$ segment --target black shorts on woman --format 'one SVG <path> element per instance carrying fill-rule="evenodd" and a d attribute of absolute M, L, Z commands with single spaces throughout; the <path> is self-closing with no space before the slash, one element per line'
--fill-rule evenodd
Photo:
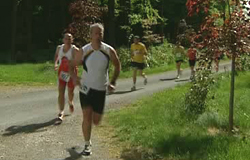
<path fill-rule="evenodd" d="M 134 69 L 142 70 L 146 68 L 146 67 L 145 63 L 131 62 L 131 67 L 136 68 Z"/>

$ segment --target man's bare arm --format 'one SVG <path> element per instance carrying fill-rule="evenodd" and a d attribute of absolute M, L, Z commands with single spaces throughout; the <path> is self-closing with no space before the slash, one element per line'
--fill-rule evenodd
<path fill-rule="evenodd" d="M 79 79 L 74 71 L 75 67 L 79 66 L 80 64 L 81 66 L 83 54 L 83 50 L 81 49 L 76 49 L 74 50 L 75 54 L 74 52 L 73 56 L 74 54 L 73 59 L 74 60 L 70 61 L 70 66 L 69 71 L 70 75 L 73 79 L 74 83 L 77 85 L 79 85 Z"/>
<path fill-rule="evenodd" d="M 79 48 L 75 47 L 74 46 L 72 57 L 73 61 L 74 60 L 78 52 L 80 51 Z"/>
<path fill-rule="evenodd" d="M 117 54 L 115 50 L 113 49 L 111 49 L 110 56 L 110 58 L 113 64 L 115 69 L 114 68 L 114 73 L 110 83 L 112 84 L 110 85 L 116 85 L 116 80 L 118 79 L 121 69 L 121 64 Z"/>
<path fill-rule="evenodd" d="M 58 68 L 58 60 L 59 62 L 58 53 L 59 55 L 60 46 L 57 46 L 56 53 L 55 51 L 54 63 L 54 67 L 56 71 Z"/>

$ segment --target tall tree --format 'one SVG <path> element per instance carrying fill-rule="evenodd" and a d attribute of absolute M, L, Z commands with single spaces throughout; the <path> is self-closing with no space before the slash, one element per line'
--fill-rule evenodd
<path fill-rule="evenodd" d="M 11 37 L 12 37 L 11 42 L 11 61 L 14 62 L 16 61 L 16 39 L 17 23 L 17 10 L 18 0 L 12 0 L 12 23 L 11 28 L 12 26 Z"/>
<path fill-rule="evenodd" d="M 187 4 L 190 16 L 198 13 L 203 12 L 208 13 L 201 28 L 198 34 L 192 36 L 195 43 L 199 48 L 203 49 L 203 56 L 205 61 L 202 61 L 203 65 L 198 65 L 200 69 L 205 68 L 211 73 L 211 65 L 213 58 L 223 53 L 227 53 L 227 55 L 232 57 L 231 84 L 230 95 L 229 118 L 229 132 L 233 132 L 233 114 L 234 104 L 235 72 L 236 58 L 240 58 L 249 52 L 250 44 L 248 43 L 249 39 L 250 30 L 249 32 L 250 23 L 248 19 L 247 13 L 244 13 L 243 9 L 246 5 L 250 3 L 250 0 L 242 0 L 243 7 L 239 2 L 239 0 L 234 1 L 226 0 L 227 3 L 228 13 L 227 19 L 220 24 L 216 23 L 219 20 L 224 18 L 223 14 L 209 14 L 210 7 L 212 2 L 217 2 L 219 1 L 203 0 L 188 0 Z M 207 74 L 199 74 L 202 76 L 197 76 L 196 81 L 192 87 L 191 92 L 196 92 L 196 96 L 208 92 L 209 88 L 208 81 L 212 77 Z M 196 104 L 196 107 L 202 109 L 203 112 L 205 109 L 204 105 Z M 187 97 L 191 100 L 199 101 L 199 97 Z M 203 98 L 203 100 L 206 99 L 206 94 Z M 202 62 L 199 59 L 199 64 Z M 206 63 L 208 60 L 209 64 Z M 250 9 L 248 8 L 248 12 Z"/>
<path fill-rule="evenodd" d="M 12 18 L 13 4 L 12 6 L 13 1 L 11 0 L 7 0 L 9 1 L 5 1 L 1 2 L 0 9 L 0 18 L 3 23 L 1 23 L 0 28 L 1 31 L 5 31 L 3 32 L 2 33 L 2 37 L 5 37 L 0 40 L 1 45 L 0 48 L 1 49 L 6 50 L 11 48 L 11 29 L 13 28 L 9 26 L 11 26 Z"/>
<path fill-rule="evenodd" d="M 94 2 L 95 1 L 83 0 L 78 0 L 70 4 L 70 6 L 69 10 L 72 17 L 72 24 L 71 22 L 66 30 L 74 35 L 75 41 L 75 43 L 79 46 L 81 46 L 89 42 L 90 37 L 89 36 L 89 29 L 91 24 L 99 22 L 102 22 L 102 16 L 104 12 L 104 8 L 99 7 L 98 3 Z"/>
<path fill-rule="evenodd" d="M 33 29 L 32 31 L 33 27 L 32 28 L 33 23 L 32 25 L 33 19 L 33 9 L 32 0 L 27 0 L 27 5 L 26 3 L 27 7 L 26 16 L 27 29 L 26 34 L 27 32 L 27 56 L 26 56 L 28 60 L 31 59 L 32 50 L 33 48 L 32 41 Z"/>
<path fill-rule="evenodd" d="M 116 44 L 115 33 L 115 0 L 108 0 L 108 18 L 109 16 L 108 31 L 109 43 L 113 46 L 117 45 Z"/>
<path fill-rule="evenodd" d="M 130 16 L 131 12 L 131 0 L 120 0 L 118 1 L 119 7 L 117 9 L 119 14 L 116 19 L 118 20 L 119 19 L 116 24 L 116 32 L 120 37 L 124 37 L 123 39 L 119 39 L 119 42 L 116 43 L 117 45 L 126 44 L 129 42 L 128 37 L 130 36 L 131 32 Z"/>
<path fill-rule="evenodd" d="M 120 24 L 123 25 L 128 25 L 129 23 L 129 16 L 131 13 L 131 0 L 119 0 L 119 4 L 120 8 L 119 7 L 120 16 L 119 14 Z"/>

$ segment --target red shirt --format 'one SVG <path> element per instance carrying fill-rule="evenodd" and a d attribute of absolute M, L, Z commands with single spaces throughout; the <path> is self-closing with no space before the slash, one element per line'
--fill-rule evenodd
<path fill-rule="evenodd" d="M 69 72 L 69 60 L 65 57 L 63 57 L 61 61 L 61 63 L 59 67 L 59 71 L 58 69 L 59 73 L 60 71 Z"/>
<path fill-rule="evenodd" d="M 187 52 L 188 54 L 189 60 L 196 60 L 196 56 L 197 50 L 193 48 L 189 48 Z"/>

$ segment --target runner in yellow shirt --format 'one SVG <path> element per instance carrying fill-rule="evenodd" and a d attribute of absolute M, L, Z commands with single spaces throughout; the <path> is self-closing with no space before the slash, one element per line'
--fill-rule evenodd
<path fill-rule="evenodd" d="M 147 78 L 144 72 L 143 73 L 143 69 L 145 69 L 146 65 L 145 60 L 146 62 L 147 50 L 144 44 L 140 42 L 140 40 L 139 36 L 135 36 L 134 38 L 134 42 L 131 46 L 131 58 L 132 60 L 131 65 L 133 68 L 134 69 L 133 74 L 133 87 L 131 89 L 132 91 L 136 90 L 136 83 L 137 71 L 138 69 L 140 74 L 144 79 L 144 85 L 148 84 L 147 83 Z"/>

